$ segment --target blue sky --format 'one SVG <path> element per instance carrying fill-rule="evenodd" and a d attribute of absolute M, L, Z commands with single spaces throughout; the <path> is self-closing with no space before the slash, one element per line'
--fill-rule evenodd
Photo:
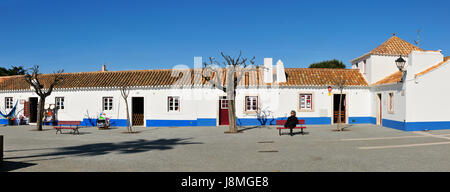
<path fill-rule="evenodd" d="M 210 56 L 219 57 L 221 51 L 236 56 L 241 49 L 246 57 L 256 56 L 256 62 L 261 65 L 265 56 L 283 60 L 286 67 L 308 67 L 311 63 L 335 58 L 341 60 L 348 65 L 350 60 L 371 50 L 392 36 L 394 32 L 401 38 L 411 42 L 417 39 L 417 29 L 421 29 L 422 48 L 434 50 L 441 49 L 445 55 L 450 55 L 450 10 L 450 0 L 430 0 L 352 1 L 348 0 L 332 1 L 275 1 L 255 0 L 239 1 L 229 0 L 179 1 L 169 0 L 165 1 L 107 0 L 102 1 L 66 0 L 0 0 L 0 66 L 5 67 L 22 65 L 27 68 L 39 64 L 43 73 L 49 73 L 63 68 L 66 72 L 93 71 L 100 70 L 101 64 L 107 63 L 108 70 L 162 69 L 181 64 L 192 66 L 194 56 L 201 56 L 205 59 Z"/>

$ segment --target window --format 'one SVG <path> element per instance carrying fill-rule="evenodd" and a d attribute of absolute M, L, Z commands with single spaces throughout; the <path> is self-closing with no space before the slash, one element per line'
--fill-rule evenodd
<path fill-rule="evenodd" d="M 112 110 L 113 108 L 113 97 L 103 97 L 103 110 Z"/>
<path fill-rule="evenodd" d="M 303 109 L 303 111 L 307 110 L 305 111 L 311 111 L 313 109 L 312 104 L 313 106 L 312 101 L 312 94 L 300 94 L 300 107 L 299 105 L 301 112 Z"/>
<path fill-rule="evenodd" d="M 245 110 L 248 111 L 257 111 L 258 107 L 258 97 L 256 96 L 246 96 L 245 99 Z"/>
<path fill-rule="evenodd" d="M 226 97 L 222 97 L 220 100 L 220 108 L 223 109 L 228 109 L 228 101 Z"/>
<path fill-rule="evenodd" d="M 11 97 L 5 97 L 5 109 L 12 109 L 13 107 L 13 98 Z"/>
<path fill-rule="evenodd" d="M 180 109 L 179 104 L 180 106 L 179 102 L 180 104 L 179 97 L 177 96 L 169 96 L 168 99 L 168 109 L 169 113 L 171 111 L 179 111 Z"/>
<path fill-rule="evenodd" d="M 65 108 L 64 103 L 64 97 L 56 97 L 55 100 L 55 104 L 56 108 L 61 110 Z"/>
<path fill-rule="evenodd" d="M 394 111 L 394 105 L 393 107 L 394 103 L 394 99 L 393 96 L 394 98 L 394 93 L 389 93 L 388 96 L 388 111 L 389 113 L 393 113 Z"/>

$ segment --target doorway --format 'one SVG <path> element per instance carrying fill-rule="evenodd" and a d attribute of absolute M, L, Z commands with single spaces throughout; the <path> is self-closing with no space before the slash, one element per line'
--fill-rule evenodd
<path fill-rule="evenodd" d="M 382 123 L 382 95 L 383 94 L 379 93 L 377 95 L 377 115 L 376 117 L 377 125 L 380 125 L 381 127 Z"/>
<path fill-rule="evenodd" d="M 36 97 L 30 97 L 29 100 L 29 123 L 37 123 L 38 106 L 38 98 Z"/>
<path fill-rule="evenodd" d="M 132 125 L 135 126 L 144 126 L 144 98 L 142 97 L 132 97 Z"/>
<path fill-rule="evenodd" d="M 228 101 L 226 96 L 223 96 L 219 98 L 219 125 L 229 125 L 228 107 Z"/>
<path fill-rule="evenodd" d="M 342 94 L 341 111 L 340 118 L 339 115 L 339 108 L 340 98 L 341 94 L 333 94 L 333 123 L 339 123 L 339 118 L 341 119 L 341 123 L 347 123 L 346 120 L 347 119 L 346 112 L 346 94 Z"/>

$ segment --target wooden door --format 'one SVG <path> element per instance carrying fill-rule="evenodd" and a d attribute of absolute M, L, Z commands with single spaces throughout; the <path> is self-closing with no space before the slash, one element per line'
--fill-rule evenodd
<path fill-rule="evenodd" d="M 144 98 L 142 97 L 132 97 L 132 125 L 135 126 L 143 126 L 144 124 Z"/>
<path fill-rule="evenodd" d="M 38 108 L 38 98 L 36 97 L 30 97 L 29 100 L 29 123 L 35 123 L 37 122 Z"/>
<path fill-rule="evenodd" d="M 377 94 L 377 125 L 380 125 L 381 127 L 382 123 L 382 96 L 381 94 Z"/>
<path fill-rule="evenodd" d="M 221 97 L 219 101 L 219 125 L 229 125 L 228 107 L 228 99 L 227 101 L 226 97 Z"/>
<path fill-rule="evenodd" d="M 340 94 L 334 94 L 333 97 L 333 123 L 338 123 L 339 121 L 339 108 L 340 98 Z M 341 119 L 341 123 L 347 123 L 346 120 L 347 119 L 346 114 L 346 94 L 342 94 L 341 112 L 340 119 Z"/>

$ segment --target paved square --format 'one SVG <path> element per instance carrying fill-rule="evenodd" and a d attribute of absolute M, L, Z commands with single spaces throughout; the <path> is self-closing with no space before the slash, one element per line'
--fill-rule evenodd
<path fill-rule="evenodd" d="M 0 126 L 0 132 L 5 138 L 3 171 L 167 171 L 279 171 L 283 172 L 290 171 L 450 171 L 450 130 L 423 132 L 407 132 L 370 125 L 354 125 L 346 128 L 350 131 L 338 132 L 333 131 L 334 126 L 324 125 L 322 126 L 308 126 L 306 135 L 296 135 L 292 137 L 288 135 L 279 136 L 275 127 L 256 128 L 252 127 L 243 128 L 244 132 L 237 134 L 224 134 L 226 127 L 145 128 L 135 127 L 137 134 L 124 134 L 125 128 L 115 128 L 108 130 L 99 130 L 94 127 L 80 128 L 81 135 L 68 135 L 69 130 L 62 131 L 68 134 L 55 134 L 53 127 L 46 127 L 43 132 L 34 131 L 34 126 L 11 127 L 7 126 Z"/>

